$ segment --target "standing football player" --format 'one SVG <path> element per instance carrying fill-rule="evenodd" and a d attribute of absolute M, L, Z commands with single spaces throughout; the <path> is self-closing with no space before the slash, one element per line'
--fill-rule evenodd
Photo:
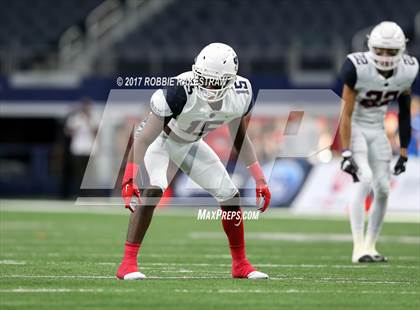
<path fill-rule="evenodd" d="M 253 146 L 246 132 L 250 112 L 253 106 L 252 89 L 249 80 L 237 75 L 238 61 L 236 53 L 230 46 L 220 43 L 212 43 L 204 48 L 197 56 L 191 71 L 183 73 L 176 78 L 184 84 L 169 87 L 165 90 L 158 90 L 151 96 L 150 107 L 151 111 L 147 120 L 137 129 L 133 146 L 129 154 L 122 185 L 122 195 L 125 201 L 125 205 L 132 213 L 129 224 L 124 256 L 116 275 L 118 279 L 131 280 L 142 279 L 146 276 L 138 271 L 137 257 L 142 241 L 151 221 L 156 204 L 168 185 L 167 171 L 170 160 L 192 179 L 196 183 L 211 194 L 219 203 L 223 211 L 241 212 L 239 204 L 239 193 L 222 163 L 216 154 L 202 139 L 208 132 L 229 123 L 231 135 L 235 137 L 234 146 L 256 182 L 257 203 L 260 207 L 259 211 L 265 211 L 269 204 L 271 196 L 264 175 L 256 157 Z M 265 279 L 269 276 L 255 270 L 246 258 L 243 219 L 222 218 L 222 225 L 228 239 L 232 260 L 232 278 Z M 150 186 L 143 190 L 141 194 L 135 180 L 140 166 L 146 168 Z M 133 205 L 133 199 L 138 201 L 138 207 Z"/>
<path fill-rule="evenodd" d="M 343 100 L 340 133 L 343 150 L 342 155 L 341 169 L 353 176 L 354 181 L 349 209 L 351 227 L 353 239 L 353 248 L 352 261 L 356 263 L 371 262 L 386 262 L 387 258 L 376 251 L 376 245 L 386 210 L 390 186 L 390 163 L 392 154 L 390 144 L 385 133 L 384 120 L 389 102 L 398 101 L 399 107 L 399 117 L 400 156 L 393 170 L 394 175 L 398 175 L 406 171 L 407 149 L 411 137 L 410 114 L 410 90 L 418 72 L 418 62 L 415 58 L 405 54 L 406 38 L 401 28 L 394 22 L 384 21 L 373 28 L 368 38 L 369 51 L 349 54 L 341 70 L 341 76 L 344 83 L 342 95 Z M 364 202 L 372 187 L 374 198 L 365 235 Z"/>

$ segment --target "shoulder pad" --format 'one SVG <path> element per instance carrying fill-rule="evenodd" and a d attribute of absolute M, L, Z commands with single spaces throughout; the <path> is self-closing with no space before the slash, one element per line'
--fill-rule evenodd
<path fill-rule="evenodd" d="M 165 97 L 164 93 L 162 89 L 158 89 L 160 90 L 155 91 L 152 96 L 150 102 L 150 107 L 153 113 L 158 116 L 161 117 L 167 117 L 172 115 L 173 113 L 168 104 Z"/>
<path fill-rule="evenodd" d="M 419 69 L 419 65 L 418 61 L 415 57 L 405 54 L 404 54 L 401 60 L 409 74 L 409 77 L 413 79 L 414 80 L 417 76 Z"/>
<path fill-rule="evenodd" d="M 248 114 L 253 109 L 255 102 L 254 98 L 253 97 L 253 91 L 252 86 L 249 80 L 248 79 L 241 76 L 237 76 L 237 78 L 234 84 L 234 88 L 237 94 L 242 93 L 247 95 L 246 102 L 247 105 L 245 111 L 244 116 Z"/>
<path fill-rule="evenodd" d="M 353 63 L 355 66 L 359 66 L 368 65 L 369 63 L 366 53 L 362 52 L 355 52 L 357 53 L 352 53 L 346 56 L 353 62 Z"/>
<path fill-rule="evenodd" d="M 235 89 L 237 93 L 246 93 L 250 96 L 252 96 L 252 86 L 249 80 L 248 79 L 241 76 L 237 76 L 237 77 L 234 84 L 234 89 Z"/>

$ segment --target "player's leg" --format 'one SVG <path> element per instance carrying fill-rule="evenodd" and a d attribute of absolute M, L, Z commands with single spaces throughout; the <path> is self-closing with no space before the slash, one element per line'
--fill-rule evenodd
<path fill-rule="evenodd" d="M 150 224 L 157 201 L 162 197 L 163 191 L 160 187 L 152 186 L 150 188 L 144 189 L 141 193 L 141 201 L 142 203 L 131 216 L 130 219 L 129 226 L 127 234 L 127 242 L 139 244 L 141 243 Z"/>
<path fill-rule="evenodd" d="M 352 125 L 352 135 L 351 148 L 353 153 L 353 157 L 359 168 L 358 174 L 360 181 L 352 184 L 351 196 L 350 200 L 349 211 L 353 242 L 353 247 L 352 262 L 363 262 L 366 260 L 371 260 L 366 254 L 364 248 L 364 238 L 365 210 L 364 206 L 365 200 L 371 189 L 372 173 L 368 161 L 368 149 L 366 139 L 361 128 L 356 125 Z"/>
<path fill-rule="evenodd" d="M 169 156 L 163 144 L 165 139 L 158 137 L 149 147 L 146 152 L 144 160 L 147 172 L 149 176 L 149 182 L 150 186 L 141 192 L 141 204 L 130 217 L 123 260 L 117 272 L 117 277 L 121 279 L 130 280 L 135 280 L 145 278 L 143 274 L 138 271 L 137 258 L 142 241 L 151 222 L 153 215 L 154 209 L 168 184 L 166 175 L 169 162 Z"/>
<path fill-rule="evenodd" d="M 365 245 L 367 252 L 372 256 L 374 261 L 387 261 L 386 257 L 379 254 L 376 250 L 376 243 L 380 233 L 386 211 L 390 185 L 390 171 L 391 149 L 389 142 L 384 132 L 382 133 L 375 134 L 376 138 L 372 142 L 369 148 L 369 160 L 373 175 L 373 182 L 374 198 L 371 210 L 370 210 L 368 226 L 366 234 Z"/>
<path fill-rule="evenodd" d="M 240 216 L 240 218 L 222 218 L 222 225 L 228 239 L 232 260 L 232 276 L 238 278 L 250 278 L 254 279 L 261 278 L 269 278 L 266 274 L 256 271 L 248 261 L 246 257 L 244 234 L 244 226 L 242 218 L 242 213 L 239 204 L 239 194 L 238 190 L 231 180 L 230 177 L 222 163 L 214 151 L 203 141 L 199 141 L 193 145 L 180 165 L 181 169 L 196 183 L 211 194 L 220 204 L 223 211 L 237 212 L 235 214 Z M 174 159 L 176 163 L 180 159 Z"/>
<path fill-rule="evenodd" d="M 162 194 L 162 189 L 158 188 L 150 188 L 142 191 L 142 198 L 141 196 L 142 205 L 137 208 L 130 218 L 128 229 L 127 237 L 124 250 L 124 256 L 117 272 L 117 277 L 121 279 L 130 280 L 135 280 L 145 278 L 143 274 L 138 271 L 137 257 L 140 249 L 141 243 L 152 219 L 156 201 Z M 150 198 L 152 202 L 149 202 Z"/>
<path fill-rule="evenodd" d="M 251 265 L 246 256 L 244 233 L 244 222 L 242 218 L 242 211 L 238 204 L 240 196 L 238 191 L 233 198 L 220 203 L 221 207 L 224 212 L 235 212 L 237 216 L 232 218 L 222 217 L 222 225 L 225 233 L 228 239 L 230 251 L 232 259 L 232 271 L 231 273 L 233 278 L 263 279 L 268 279 L 268 275 L 258 271 Z"/>

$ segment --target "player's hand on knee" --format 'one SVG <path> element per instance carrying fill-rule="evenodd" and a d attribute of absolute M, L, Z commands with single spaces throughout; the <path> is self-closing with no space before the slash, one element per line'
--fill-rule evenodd
<path fill-rule="evenodd" d="M 353 181 L 355 182 L 359 182 L 359 179 L 357 175 L 358 170 L 358 166 L 354 160 L 352 156 L 352 152 L 350 150 L 346 150 L 342 152 L 342 156 L 343 158 L 341 162 L 341 169 L 345 172 L 349 174 L 353 177 Z"/>
<path fill-rule="evenodd" d="M 129 209 L 132 212 L 134 212 L 137 206 L 140 205 L 140 192 L 138 187 L 135 183 L 133 179 L 130 179 L 125 182 L 123 182 L 122 187 L 121 195 L 124 200 L 125 204 L 125 208 Z"/>
<path fill-rule="evenodd" d="M 404 156 L 400 156 L 396 164 L 395 163 L 394 171 L 394 175 L 398 175 L 406 171 L 406 165 L 408 158 Z"/>

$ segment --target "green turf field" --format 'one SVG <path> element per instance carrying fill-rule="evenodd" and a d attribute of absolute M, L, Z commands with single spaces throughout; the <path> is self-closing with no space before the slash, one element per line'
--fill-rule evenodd
<path fill-rule="evenodd" d="M 380 245 L 380 250 L 390 258 L 390 264 L 356 265 L 350 263 L 351 244 L 348 240 L 349 226 L 346 220 L 316 220 L 293 218 L 272 218 L 265 216 L 259 220 L 245 223 L 249 258 L 254 265 L 271 276 L 269 281 L 230 280 L 230 258 L 220 222 L 211 221 L 196 221 L 196 211 L 182 215 L 159 212 L 154 219 L 141 251 L 140 260 L 141 269 L 150 279 L 143 281 L 130 282 L 115 280 L 114 275 L 121 256 L 128 216 L 124 213 L 107 214 L 35 212 L 1 209 L 0 283 L 0 309 L 35 309 L 120 308 L 130 306 L 137 309 L 354 309 L 420 309 L 419 272 L 420 268 L 419 223 L 386 223 L 383 234 L 386 238 Z M 26 207 L 31 206 L 30 202 L 25 202 Z"/>

